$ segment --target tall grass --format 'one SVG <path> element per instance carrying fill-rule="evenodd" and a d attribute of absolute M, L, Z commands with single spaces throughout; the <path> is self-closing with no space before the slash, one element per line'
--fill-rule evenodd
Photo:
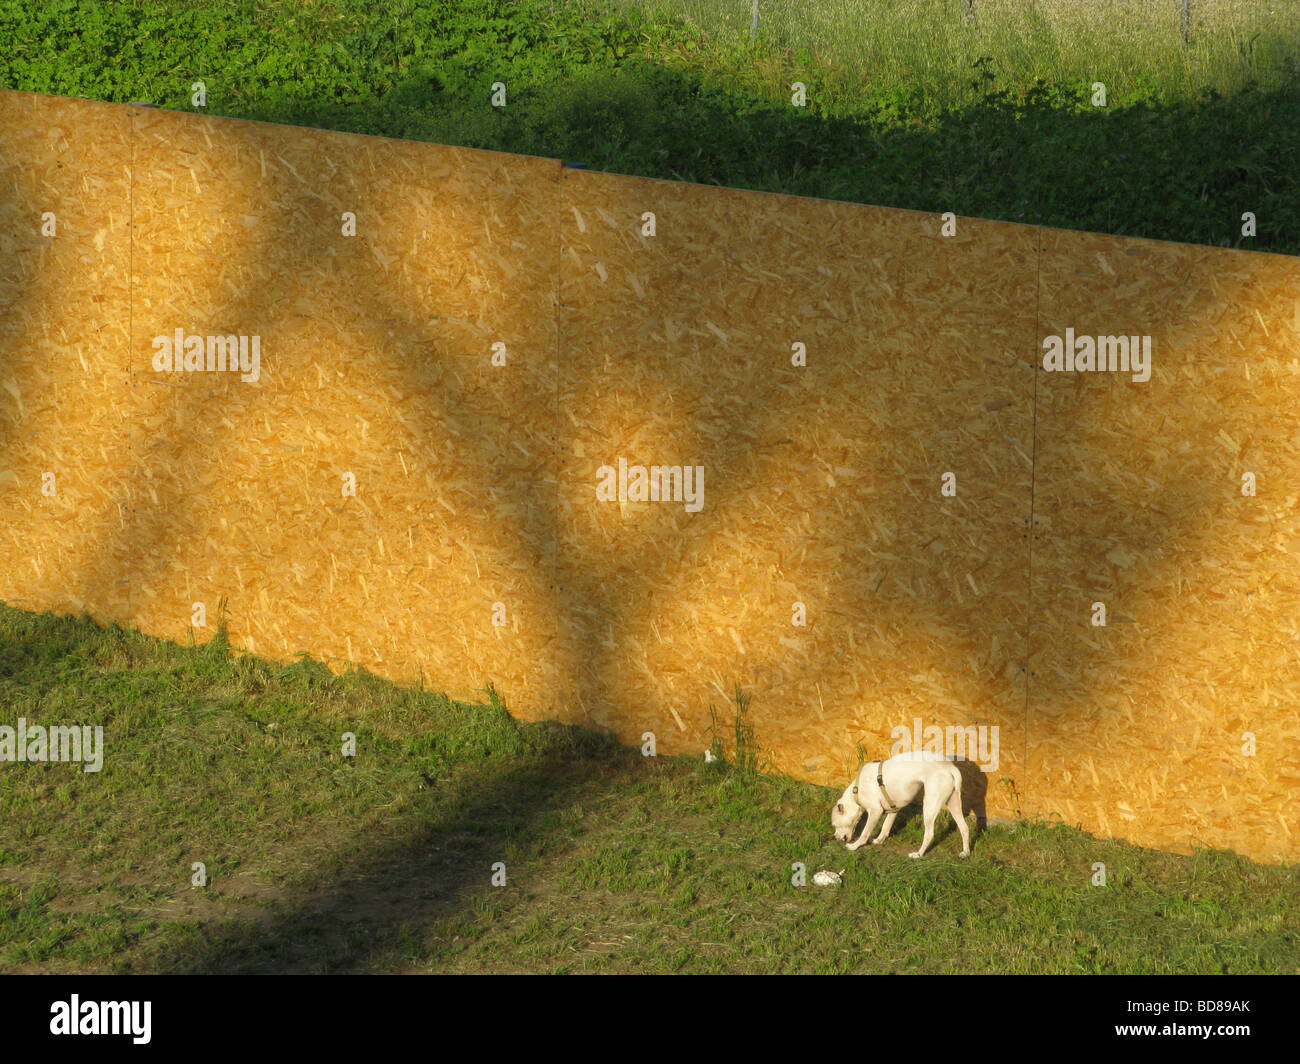
<path fill-rule="evenodd" d="M 1226 96 L 1253 82 L 1268 90 L 1296 77 L 1300 45 L 1300 0 L 1191 0 L 1190 40 L 1183 42 L 1180 0 L 973 0 L 974 19 L 963 21 L 963 0 L 761 0 L 758 46 L 776 46 L 823 65 L 879 95 L 882 89 L 917 95 L 941 110 L 979 101 L 967 73 L 977 58 L 989 55 L 1005 81 L 1030 87 L 1038 77 L 1057 83 L 1090 85 L 1101 80 L 1116 100 L 1140 94 L 1167 100 L 1193 98 L 1208 87 Z M 683 18 L 701 27 L 720 48 L 746 47 L 750 40 L 751 0 L 604 0 L 618 8 Z"/>
<path fill-rule="evenodd" d="M 761 762 L 753 723 L 749 717 L 750 695 L 744 692 L 740 684 L 736 683 L 733 688 L 733 699 L 736 707 L 733 713 L 732 729 L 733 733 L 732 762 L 742 774 L 751 776 L 761 771 L 768 771 L 771 767 L 765 760 Z M 725 758 L 725 744 L 722 738 L 723 725 L 716 707 L 710 704 L 710 733 L 711 737 L 710 752 L 719 762 Z"/>

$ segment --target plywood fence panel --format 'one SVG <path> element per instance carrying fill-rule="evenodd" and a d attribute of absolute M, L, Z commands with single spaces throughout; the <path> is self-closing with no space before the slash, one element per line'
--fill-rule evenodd
<path fill-rule="evenodd" d="M 877 510 L 900 513 L 905 524 L 890 557 L 875 563 L 902 632 L 894 651 L 898 659 L 889 686 L 904 712 L 895 712 L 893 725 L 915 723 L 967 730 L 967 746 L 978 742 L 990 815 L 1012 816 L 1025 769 L 1029 530 L 1032 483 L 1034 297 L 1037 280 L 1036 232 L 1032 227 L 957 218 L 955 233 L 944 236 L 938 217 L 917 216 L 914 278 L 900 315 L 901 334 L 914 360 L 893 385 L 890 403 L 893 414 L 883 449 L 889 454 L 896 440 L 911 444 L 896 472 L 898 487 L 878 500 Z M 955 496 L 940 497 L 941 478 L 950 475 Z M 948 738 L 944 751 L 961 753 Z"/>
<path fill-rule="evenodd" d="M 573 700 L 589 721 L 609 726 L 627 743 L 653 731 L 663 752 L 698 751 L 709 744 L 712 705 L 729 725 L 734 684 L 748 692 L 759 746 L 779 768 L 827 783 L 843 782 L 858 763 L 857 751 L 887 757 L 894 728 L 971 726 L 1000 729 L 1002 772 L 1015 776 L 1023 756 L 1024 680 L 1032 386 L 1034 233 L 1026 227 L 964 222 L 960 238 L 940 238 L 936 216 L 568 170 L 564 178 L 562 283 L 561 570 L 569 623 L 569 658 L 561 672 L 576 678 Z M 633 466 L 696 466 L 704 469 L 703 506 L 691 513 L 685 501 L 600 500 L 596 485 L 621 461 Z M 945 473 L 956 475 L 956 497 L 940 493 Z M 792 365 L 795 343 L 805 346 L 807 365 Z"/>
<path fill-rule="evenodd" d="M 0 598 L 25 609 L 92 614 L 102 620 L 124 618 L 129 610 L 126 554 L 103 548 L 125 521 L 126 405 L 127 395 L 130 117 L 126 107 L 7 91 L 0 94 Z"/>
<path fill-rule="evenodd" d="M 1061 817 L 1099 834 L 1182 851 L 1196 845 L 1230 848 L 1276 860 L 1296 858 L 1300 834 L 1294 803 L 1300 787 L 1300 361 L 1300 262 L 1282 257 L 1046 230 L 1044 238 L 1040 336 L 1150 336 L 1150 379 L 1140 384 L 1131 372 L 1039 372 L 1028 811 Z M 1094 602 L 1105 605 L 1106 625 L 1094 625 Z M 1242 495 L 1247 473 L 1258 481 L 1255 496 Z"/>
<path fill-rule="evenodd" d="M 137 118 L 135 332 L 132 353 L 135 518 L 126 543 L 137 563 L 133 624 L 178 639 L 194 621 L 194 603 L 204 603 L 210 629 L 224 600 L 233 643 L 282 658 L 305 652 L 407 681 L 418 678 L 461 696 L 492 680 L 524 711 L 544 709 L 554 687 L 554 448 L 554 240 L 547 237 L 557 210 L 558 164 L 547 160 L 148 110 Z M 159 362 L 154 340 L 177 331 L 202 337 L 259 338 L 257 370 L 180 372 Z"/>
<path fill-rule="evenodd" d="M 702 751 L 716 709 L 728 738 L 734 686 L 749 694 L 758 747 L 774 769 L 839 786 L 859 762 L 938 735 L 948 753 L 959 736 L 986 770 L 988 812 L 1059 817 L 1097 833 L 1170 848 L 1226 846 L 1265 860 L 1296 859 L 1300 747 L 1300 264 L 1293 259 L 958 219 L 953 234 L 934 215 L 568 170 L 551 160 L 0 92 L 0 598 L 32 610 L 84 611 L 175 639 L 206 638 L 224 615 L 236 645 L 285 660 L 303 652 L 467 696 L 491 680 L 518 714 L 607 726 L 629 744 L 654 731 L 661 753 Z M 1151 337 L 1152 375 L 1044 371 L 1044 338 Z M 226 337 L 257 339 L 258 368 L 208 369 L 209 336 L 214 364 Z M 155 363 L 177 332 L 202 339 L 201 369 Z M 636 498 L 637 466 L 670 498 Z M 59 220 L 56 238 L 39 234 L 45 210 Z"/>

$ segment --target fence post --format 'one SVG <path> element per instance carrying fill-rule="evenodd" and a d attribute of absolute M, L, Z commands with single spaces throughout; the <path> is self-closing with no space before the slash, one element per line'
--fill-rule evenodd
<path fill-rule="evenodd" d="M 1190 43 L 1190 0 L 1182 0 L 1180 21 L 1182 38 L 1185 44 Z"/>
<path fill-rule="evenodd" d="M 760 11 L 760 0 L 752 0 L 751 11 L 751 32 L 755 32 L 759 29 Z"/>
<path fill-rule="evenodd" d="M 975 18 L 974 5 L 974 0 L 963 0 L 962 7 L 962 22 L 963 26 L 968 26 L 972 24 Z"/>

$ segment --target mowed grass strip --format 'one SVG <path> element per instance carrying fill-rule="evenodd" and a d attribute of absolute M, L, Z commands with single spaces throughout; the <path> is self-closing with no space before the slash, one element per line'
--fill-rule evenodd
<path fill-rule="evenodd" d="M 643 758 L 591 730 L 513 720 L 494 692 L 479 706 L 394 686 L 359 671 L 338 675 L 307 659 L 287 666 L 232 652 L 220 635 L 204 646 L 182 647 L 121 629 L 0 607 L 0 723 L 103 725 L 106 754 L 98 774 L 74 764 L 0 764 L 0 970 L 47 972 L 1293 972 L 1300 969 L 1300 869 L 1257 865 L 1233 854 L 1200 851 L 1189 858 L 1096 839 L 1066 826 L 1026 822 L 991 827 L 965 863 L 945 813 L 936 849 L 921 862 L 906 859 L 922 833 L 913 815 L 884 846 L 850 854 L 829 841 L 827 789 L 691 758 Z M 846 871 L 842 888 L 795 887 L 794 863 Z M 357 757 L 342 756 L 342 735 L 357 734 Z M 193 862 L 204 862 L 209 883 L 192 886 Z M 1107 886 L 1091 886 L 1095 862 L 1106 864 Z M 496 863 L 504 863 L 505 885 L 491 885 Z"/>

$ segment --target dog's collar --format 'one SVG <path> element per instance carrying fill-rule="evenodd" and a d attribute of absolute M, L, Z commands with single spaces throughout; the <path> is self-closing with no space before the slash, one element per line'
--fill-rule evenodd
<path fill-rule="evenodd" d="M 888 794 L 883 782 L 883 761 L 875 763 L 877 767 L 877 787 L 883 800 L 882 805 L 883 811 L 890 814 L 897 813 L 901 808 L 894 805 Z M 852 794 L 856 796 L 858 793 L 858 784 L 855 782 L 852 788 Z"/>

